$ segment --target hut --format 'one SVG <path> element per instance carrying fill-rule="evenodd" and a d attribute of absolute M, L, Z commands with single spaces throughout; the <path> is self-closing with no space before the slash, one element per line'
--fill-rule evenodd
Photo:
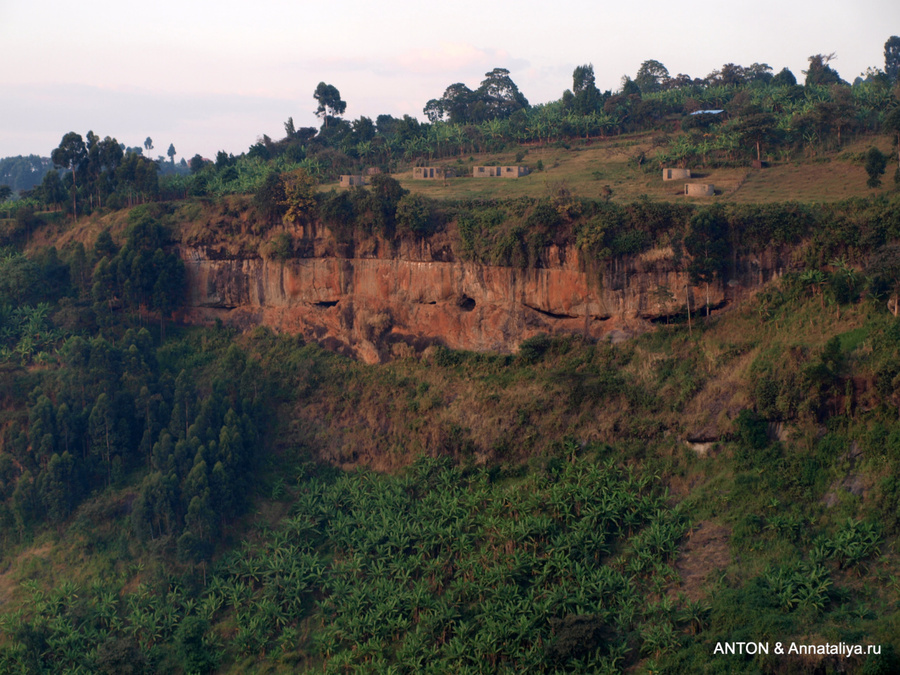
<path fill-rule="evenodd" d="M 685 190 L 684 194 L 688 196 L 700 197 L 709 196 L 714 196 L 715 192 L 714 184 L 692 183 L 685 183 Z"/>
<path fill-rule="evenodd" d="M 689 169 L 673 168 L 667 168 L 662 170 L 662 177 L 663 181 L 691 179 L 691 172 Z"/>

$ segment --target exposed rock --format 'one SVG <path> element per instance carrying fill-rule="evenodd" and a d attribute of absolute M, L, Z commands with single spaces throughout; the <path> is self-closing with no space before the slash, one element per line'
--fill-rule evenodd
<path fill-rule="evenodd" d="M 583 335 L 595 341 L 606 337 L 614 342 L 649 329 L 653 320 L 684 308 L 688 291 L 694 312 L 707 301 L 707 289 L 687 288 L 687 274 L 675 268 L 668 251 L 650 252 L 634 259 L 613 261 L 601 270 L 585 269 L 575 251 L 552 247 L 545 251 L 543 267 L 523 269 L 482 265 L 454 260 L 448 243 L 439 241 L 405 244 L 396 251 L 383 243 L 344 247 L 356 257 L 335 257 L 335 242 L 322 237 L 307 239 L 298 249 L 315 256 L 278 261 L 261 258 L 234 258 L 204 247 L 181 247 L 188 274 L 188 303 L 180 318 L 193 324 L 220 320 L 244 329 L 259 324 L 322 341 L 337 342 L 366 362 L 376 362 L 404 352 L 391 346 L 403 342 L 419 352 L 432 343 L 467 350 L 513 352 L 522 340 L 540 333 Z M 721 285 L 709 288 L 709 302 L 714 306 L 724 306 L 739 290 Z M 674 296 L 663 304 L 657 301 L 659 287 L 666 287 Z M 751 284 L 758 271 L 747 267 Z"/>

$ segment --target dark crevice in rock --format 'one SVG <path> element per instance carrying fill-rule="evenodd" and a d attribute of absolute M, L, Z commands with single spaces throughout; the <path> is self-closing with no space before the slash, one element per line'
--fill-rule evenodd
<path fill-rule="evenodd" d="M 529 305 L 525 305 L 525 307 L 545 316 L 556 319 L 570 319 L 583 318 L 583 316 L 556 313 L 545 310 L 538 309 Z"/>

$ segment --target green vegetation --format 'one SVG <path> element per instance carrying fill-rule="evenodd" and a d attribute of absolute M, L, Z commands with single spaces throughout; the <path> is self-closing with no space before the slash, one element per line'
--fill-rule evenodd
<path fill-rule="evenodd" d="M 0 624 L 0 673 L 574 672 L 895 672 L 900 641 L 900 322 L 900 204 L 892 186 L 877 186 L 891 157 L 880 148 L 896 131 L 896 43 L 888 41 L 886 72 L 847 86 L 822 54 L 811 57 L 805 86 L 763 64 L 724 66 L 703 81 L 670 77 L 663 63 L 648 60 L 618 94 L 597 91 L 591 65 L 580 66 L 560 102 L 530 107 L 504 69 L 494 69 L 476 92 L 454 85 L 429 105 L 429 125 L 410 118 L 344 121 L 340 92 L 323 81 L 316 91 L 323 129 L 297 129 L 289 118 L 282 141 L 265 138 L 243 155 L 191 160 L 191 174 L 158 176 L 159 166 L 109 139 L 67 133 L 39 187 L 8 205 L 0 230 Z M 187 327 L 173 323 L 187 282 L 176 244 L 204 246 L 221 257 L 262 256 L 279 261 L 312 255 L 314 237 L 329 256 L 436 243 L 444 259 L 527 269 L 545 266 L 551 245 L 567 250 L 591 276 L 640 256 L 661 255 L 708 300 L 673 312 L 652 332 L 619 344 L 537 334 L 513 354 L 476 354 L 433 345 L 379 366 L 365 365 L 262 327 L 240 334 L 223 326 Z M 545 170 L 517 181 L 419 185 L 382 172 L 348 191 L 325 185 L 343 171 L 441 161 L 456 166 L 526 160 Z M 832 660 L 759 654 L 716 654 L 717 644 L 743 642 L 881 645 L 881 654 Z M 684 164 L 735 180 L 728 193 L 696 205 L 666 192 L 654 174 L 662 164 Z M 784 261 L 777 278 L 722 312 L 711 312 L 708 290 L 748 274 L 736 261 L 768 254 Z M 832 162 L 855 171 L 844 200 L 823 181 L 789 201 L 794 183 L 771 189 L 767 175 L 832 173 Z M 663 308 L 674 296 L 661 284 L 646 296 Z M 777 164 L 751 176 L 742 166 L 752 160 Z M 721 107 L 728 116 L 686 114 Z"/>
<path fill-rule="evenodd" d="M 0 659 L 5 672 L 115 672 L 125 659 L 141 672 L 408 670 L 618 672 L 625 668 L 753 672 L 778 670 L 773 656 L 714 656 L 717 642 L 786 639 L 894 645 L 899 510 L 895 480 L 900 453 L 896 395 L 900 334 L 893 315 L 848 290 L 838 268 L 808 282 L 791 274 L 733 315 L 698 323 L 691 338 L 682 324 L 617 347 L 587 344 L 578 339 L 532 338 L 514 358 L 438 350 L 427 361 L 403 360 L 381 367 L 364 366 L 263 330 L 241 337 L 216 329 L 176 332 L 155 345 L 150 332 L 129 328 L 116 340 L 69 338 L 58 364 L 44 370 L 12 369 L 4 374 L 7 422 L 3 440 L 5 603 Z M 678 440 L 709 421 L 723 426 L 716 454 L 700 458 Z M 397 468 L 390 474 L 330 469 L 327 464 L 377 463 L 393 456 Z M 104 307 L 85 301 L 83 312 L 102 312 Z M 287 407 L 262 422 L 273 403 Z M 378 432 L 364 420 L 383 419 Z M 250 502 L 256 515 L 240 519 Z"/>

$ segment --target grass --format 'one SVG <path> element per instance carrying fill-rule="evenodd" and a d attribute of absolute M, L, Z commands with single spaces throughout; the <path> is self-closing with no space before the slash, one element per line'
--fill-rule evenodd
<path fill-rule="evenodd" d="M 309 450 L 321 460 L 347 468 L 368 467 L 395 474 L 424 453 L 452 456 L 464 464 L 486 463 L 512 471 L 525 465 L 537 472 L 545 458 L 561 458 L 563 450 L 590 441 L 618 462 L 657 475 L 670 490 L 669 505 L 683 503 L 699 532 L 697 546 L 684 545 L 681 569 L 689 596 L 717 603 L 720 615 L 729 610 L 750 629 L 775 619 L 805 635 L 843 636 L 854 630 L 855 642 L 877 639 L 887 644 L 900 638 L 896 600 L 900 570 L 894 537 L 885 540 L 880 557 L 849 571 L 828 563 L 834 587 L 822 612 L 803 615 L 775 610 L 759 619 L 748 601 L 768 567 L 804 561 L 817 534 L 831 532 L 849 517 L 878 519 L 878 483 L 893 467 L 866 448 L 858 461 L 846 458 L 852 441 L 862 438 L 879 414 L 892 426 L 897 419 L 873 407 L 852 417 L 832 413 L 828 424 L 807 411 L 786 423 L 796 432 L 790 441 L 742 454 L 735 438 L 737 413 L 754 405 L 754 385 L 760 372 L 796 371 L 817 358 L 829 338 L 837 335 L 854 377 L 871 383 L 869 338 L 889 319 L 864 302 L 837 307 L 800 294 L 763 315 L 761 294 L 707 320 L 699 316 L 692 335 L 683 324 L 660 328 L 620 346 L 593 345 L 574 338 L 555 340 L 529 364 L 517 357 L 432 350 L 424 359 L 408 358 L 370 367 L 267 334 L 236 337 L 296 369 L 296 395 L 278 438 L 280 452 L 269 469 L 256 515 L 234 525 L 233 537 L 266 540 L 260 525 L 275 527 L 297 495 L 291 487 L 283 500 L 270 499 L 282 461 L 285 475 L 296 476 L 296 459 Z M 145 560 L 147 569 L 161 569 L 160 552 L 130 550 L 112 506 L 128 494 L 105 494 L 82 506 L 82 514 L 93 507 L 105 526 L 86 534 L 77 514 L 66 531 L 43 533 L 32 545 L 21 545 L 0 575 L 0 604 L 13 608 L 27 596 L 19 582 L 32 578 L 48 589 L 67 576 L 86 586 L 92 578 L 115 578 L 122 589 L 133 589 L 150 574 L 134 567 Z M 610 178 L 616 200 L 632 191 L 670 190 L 628 166 L 627 155 L 637 144 L 606 147 L 599 142 L 578 150 L 544 148 L 546 171 L 517 181 L 456 179 L 480 198 L 514 196 L 555 174 L 579 195 Z M 852 155 L 804 165 L 790 181 L 794 165 L 776 166 L 748 176 L 735 193 L 714 198 L 765 201 L 764 189 L 783 202 L 788 187 L 813 202 L 830 196 L 856 167 Z M 716 439 L 716 450 L 701 459 L 688 448 L 684 438 L 697 433 Z M 444 185 L 403 179 L 408 187 L 456 199 L 456 181 Z M 786 513 L 803 519 L 803 531 L 790 535 L 776 529 L 776 517 Z M 841 483 L 848 473 L 859 474 L 866 489 L 861 496 L 849 495 Z M 713 180 L 741 182 L 746 170 L 725 169 Z M 747 602 L 748 616 L 722 603 L 738 595 Z M 690 642 L 734 638 L 720 628 Z M 233 668 L 268 670 L 249 659 Z M 196 219 L 200 206 L 186 205 L 182 214 Z M 70 235 L 88 237 L 88 219 Z M 838 492 L 837 504 L 825 504 L 824 494 Z M 98 551 L 93 557 L 83 553 L 85 541 Z M 871 618 L 859 608 L 864 604 L 874 609 Z M 124 229 L 124 222 L 101 221 Z"/>
<path fill-rule="evenodd" d="M 460 158 L 443 158 L 433 161 L 434 165 L 455 168 L 458 177 L 444 181 L 413 180 L 411 168 L 398 171 L 395 176 L 407 190 L 437 199 L 502 199 L 545 196 L 563 184 L 575 195 L 586 198 L 599 199 L 606 197 L 605 188 L 611 189 L 613 201 L 631 201 L 643 195 L 662 201 L 699 201 L 683 195 L 683 181 L 662 181 L 661 170 L 651 169 L 655 149 L 649 133 L 632 136 L 585 140 L 572 139 L 568 148 L 554 144 L 525 146 L 505 153 L 471 155 Z M 705 182 L 715 184 L 716 196 L 699 200 L 744 203 L 766 203 L 792 201 L 812 203 L 826 203 L 877 192 L 865 187 L 867 177 L 858 156 L 873 144 L 888 147 L 883 137 L 867 138 L 850 141 L 841 149 L 809 158 L 793 158 L 787 161 L 770 162 L 764 170 L 754 170 L 747 166 L 696 169 L 691 182 Z M 532 174 L 518 179 L 476 179 L 471 177 L 473 165 L 529 165 Z M 644 169 L 638 168 L 634 160 L 642 151 L 645 156 Z M 879 191 L 891 190 L 890 179 L 887 175 Z M 522 162 L 516 162 L 517 152 L 525 153 Z M 540 172 L 536 168 L 539 159 L 544 168 Z M 321 188 L 328 189 L 337 185 L 331 182 Z"/>
<path fill-rule="evenodd" d="M 511 477 L 523 466 L 536 473 L 551 461 L 563 461 L 586 440 L 593 441 L 599 456 L 656 476 L 669 488 L 668 505 L 681 504 L 694 523 L 696 541 L 686 540 L 673 564 L 682 577 L 665 591 L 713 605 L 709 627 L 699 636 L 684 636 L 685 644 L 729 638 L 728 610 L 742 612 L 738 623 L 748 630 L 779 624 L 786 638 L 796 634 L 835 636 L 855 631 L 857 643 L 896 638 L 895 590 L 888 581 L 900 569 L 892 538 L 881 544 L 881 557 L 864 561 L 861 568 L 841 570 L 835 561 L 825 562 L 833 586 L 820 610 L 785 610 L 751 598 L 766 588 L 764 579 L 771 569 L 805 562 L 818 534 L 831 534 L 849 518 L 873 518 L 874 489 L 860 497 L 845 496 L 830 506 L 821 497 L 840 488 L 848 472 L 859 473 L 873 487 L 885 469 L 874 457 L 849 466 L 841 454 L 868 424 L 868 418 L 848 419 L 825 436 L 818 419 L 793 419 L 797 440 L 742 454 L 733 438 L 736 412 L 753 406 L 754 362 L 777 371 L 796 366 L 778 356 L 802 348 L 812 359 L 831 336 L 839 335 L 843 352 L 853 352 L 855 376 L 866 377 L 866 351 L 861 348 L 885 318 L 865 303 L 822 310 L 819 299 L 798 297 L 783 304 L 769 319 L 760 319 L 755 298 L 710 320 L 699 318 L 691 336 L 684 325 L 663 328 L 619 346 L 587 344 L 577 339 L 555 339 L 528 364 L 516 357 L 453 352 L 370 367 L 307 347 L 288 349 L 288 339 L 269 335 L 238 337 L 265 353 L 314 371 L 317 385 L 307 384 L 287 415 L 297 424 L 284 426 L 279 443 L 284 449 L 268 473 L 279 475 L 278 462 L 284 462 L 287 492 L 277 501 L 265 489 L 255 512 L 234 527 L 234 538 L 252 539 L 265 547 L 268 535 L 258 525 L 275 528 L 297 496 L 294 480 L 298 446 L 345 468 L 367 466 L 395 474 L 424 452 L 454 456 L 465 465 L 485 462 Z M 153 553 L 124 550 L 110 525 L 99 538 L 100 559 L 78 556 L 81 538 L 64 536 L 72 552 L 52 548 L 71 568 L 43 564 L 24 546 L 0 583 L 8 607 L 15 607 L 28 595 L 18 583 L 30 576 L 48 590 L 66 576 L 87 588 L 91 579 L 111 574 L 126 595 L 156 568 Z M 707 457 L 697 457 L 684 442 L 685 435 L 705 427 L 718 439 L 718 448 Z M 268 667 L 238 659 L 231 671 Z M 52 533 L 34 543 L 36 555 L 47 549 Z M 784 527 L 785 515 L 802 519 L 803 528 Z M 99 510 L 119 497 L 110 495 L 97 501 Z M 678 658 L 706 659 L 685 649 Z"/>

